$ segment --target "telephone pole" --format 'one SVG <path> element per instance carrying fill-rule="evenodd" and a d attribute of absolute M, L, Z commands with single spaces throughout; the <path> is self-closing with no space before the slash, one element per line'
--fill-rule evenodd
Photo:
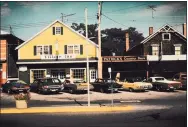
<path fill-rule="evenodd" d="M 90 90 L 89 77 L 89 61 L 88 54 L 88 50 L 86 50 L 87 58 L 87 70 L 86 68 L 87 76 L 87 82 L 88 90 L 87 88 L 88 98 L 88 106 L 90 106 Z M 88 41 L 88 24 L 87 21 L 88 23 L 87 18 L 87 8 L 85 8 L 85 22 L 86 36 L 86 41 Z M 85 48 L 87 46 L 86 44 Z"/>
<path fill-rule="evenodd" d="M 62 22 L 64 22 L 64 18 L 70 16 L 77 14 L 76 13 L 65 15 L 63 14 L 65 13 L 61 13 L 62 16 L 61 17 Z"/>
<path fill-rule="evenodd" d="M 102 2 L 98 2 L 98 17 L 97 15 L 98 21 L 98 47 L 99 45 L 98 52 L 98 78 L 102 78 L 102 76 L 103 70 L 102 72 L 103 69 L 102 64 L 101 49 L 101 25 L 100 27 L 101 23 L 101 18 L 102 6 Z"/>

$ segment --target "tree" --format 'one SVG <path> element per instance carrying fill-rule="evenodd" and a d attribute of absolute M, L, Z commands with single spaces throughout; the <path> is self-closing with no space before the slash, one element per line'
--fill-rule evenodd
<path fill-rule="evenodd" d="M 102 54 L 103 56 L 108 55 L 112 55 L 112 52 L 115 52 L 117 56 L 118 55 L 122 55 L 124 54 L 125 44 L 125 33 L 128 32 L 129 32 L 130 48 L 134 46 L 135 45 L 139 44 L 144 38 L 142 34 L 135 30 L 137 29 L 133 27 L 129 27 L 128 29 L 123 30 L 120 28 L 115 28 L 105 29 L 101 31 L 102 39 L 101 37 L 102 47 Z M 97 29 L 98 25 L 96 24 L 89 24 L 88 27 L 88 38 L 98 44 L 98 34 Z M 72 28 L 80 33 L 85 36 L 86 32 L 85 31 L 85 24 L 83 23 L 78 24 L 76 23 L 72 23 Z"/>
<path fill-rule="evenodd" d="M 129 29 L 123 30 L 120 28 L 114 28 L 106 29 L 101 31 L 102 35 L 103 36 L 105 36 L 102 39 L 102 50 L 103 48 L 106 49 L 102 51 L 102 55 L 112 55 L 111 52 L 115 52 L 117 56 L 118 55 L 122 55 L 124 54 L 125 46 L 125 33 L 128 32 L 129 34 L 129 44 L 130 44 L 129 46 L 130 48 L 140 43 L 144 38 L 142 34 L 137 31 L 136 32 L 136 28 L 132 27 L 127 28 Z M 109 50 L 108 52 L 105 50 Z"/>
<path fill-rule="evenodd" d="M 88 38 L 91 38 L 89 39 L 97 43 L 96 40 L 97 42 L 97 35 L 98 37 L 97 29 L 98 25 L 96 24 L 89 24 L 88 27 Z M 78 23 L 72 23 L 71 29 L 72 28 L 76 31 L 77 31 L 83 35 L 86 36 L 85 25 L 84 23 L 76 24 Z"/>

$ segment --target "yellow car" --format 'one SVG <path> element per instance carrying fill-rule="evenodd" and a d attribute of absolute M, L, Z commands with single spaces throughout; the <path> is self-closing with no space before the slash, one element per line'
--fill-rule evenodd
<path fill-rule="evenodd" d="M 129 92 L 138 91 L 144 91 L 148 89 L 151 89 L 152 88 L 152 84 L 150 83 L 145 82 L 140 79 L 142 78 L 127 78 L 123 81 L 118 81 L 116 82 L 122 85 L 122 89 L 127 90 L 131 91 Z"/>

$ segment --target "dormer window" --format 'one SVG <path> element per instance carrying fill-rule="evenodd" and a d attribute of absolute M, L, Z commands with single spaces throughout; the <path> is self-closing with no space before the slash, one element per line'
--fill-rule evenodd
<path fill-rule="evenodd" d="M 170 41 L 171 39 L 171 34 L 169 33 L 163 33 L 162 36 L 162 40 L 166 40 Z"/>

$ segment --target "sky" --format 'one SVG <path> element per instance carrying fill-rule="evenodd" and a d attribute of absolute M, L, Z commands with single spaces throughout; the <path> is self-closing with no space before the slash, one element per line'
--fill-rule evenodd
<path fill-rule="evenodd" d="M 19 38 L 23 39 L 25 41 L 33 36 L 51 23 L 56 20 L 62 20 L 61 15 L 71 15 L 63 18 L 63 22 L 69 26 L 73 23 L 85 23 L 85 8 L 89 9 L 88 10 L 88 24 L 92 24 L 97 23 L 98 1 L 88 2 L 85 1 L 81 2 L 77 1 L 73 2 L 29 2 L 13 2 L 1 1 L 1 30 L 9 32 L 11 26 L 13 34 Z M 143 33 L 143 37 L 147 37 L 149 33 L 148 34 L 149 27 L 154 27 L 154 32 L 166 24 L 170 25 L 182 34 L 182 24 L 187 22 L 187 1 L 182 2 L 158 1 L 159 2 L 148 1 L 144 2 L 138 1 L 125 1 L 115 2 L 112 1 L 108 2 L 106 1 L 102 3 L 102 6 L 101 29 L 112 28 L 116 28 L 127 29 L 130 27 L 135 27 L 138 32 Z M 151 6 L 155 9 L 152 11 Z M 154 13 L 152 17 L 152 12 Z"/>

